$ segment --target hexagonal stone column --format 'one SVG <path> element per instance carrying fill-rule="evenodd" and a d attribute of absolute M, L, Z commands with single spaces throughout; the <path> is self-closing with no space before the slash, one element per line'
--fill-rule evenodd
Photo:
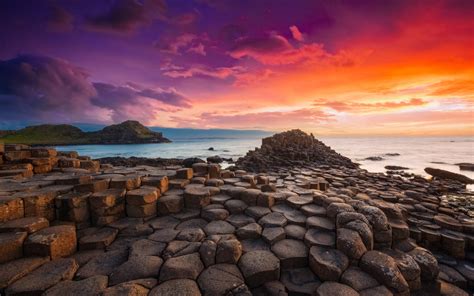
<path fill-rule="evenodd" d="M 76 238 L 76 231 L 74 226 L 66 225 L 59 225 L 45 228 L 29 236 L 24 245 L 24 251 L 27 256 L 48 256 L 54 259 L 62 257 L 66 257 L 73 254 L 76 250 L 77 239 Z"/>
<path fill-rule="evenodd" d="M 280 273 L 280 261 L 272 252 L 268 251 L 254 251 L 246 253 L 242 256 L 240 260 L 238 265 L 244 276 L 246 283 L 251 287 L 256 287 L 268 282 L 279 279 Z"/>
<path fill-rule="evenodd" d="M 23 242 L 27 236 L 27 232 L 16 232 L 12 233 L 0 233 L 0 263 L 2 263 L 16 259 L 22 257 L 23 253 Z"/>

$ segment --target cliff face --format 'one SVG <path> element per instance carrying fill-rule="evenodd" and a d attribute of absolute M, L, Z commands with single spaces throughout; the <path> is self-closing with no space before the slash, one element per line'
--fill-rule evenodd
<path fill-rule="evenodd" d="M 154 143 L 166 143 L 171 141 L 163 136 L 162 133 L 152 131 L 137 121 L 126 121 L 119 124 L 108 126 L 99 131 L 93 132 L 84 132 L 78 128 L 71 125 L 40 125 L 27 127 L 17 131 L 12 134 L 8 134 L 0 138 L 0 142 L 11 143 L 17 143 L 35 145 L 61 145 L 84 144 L 131 144 Z"/>
<path fill-rule="evenodd" d="M 249 152 L 237 161 L 236 166 L 247 170 L 258 171 L 286 166 L 301 165 L 321 165 L 342 166 L 350 168 L 356 168 L 357 164 L 353 163 L 350 159 L 341 155 L 320 141 L 315 139 L 313 135 L 309 135 L 300 130 L 296 129 L 276 134 L 272 136 L 263 139 L 261 147 Z"/>

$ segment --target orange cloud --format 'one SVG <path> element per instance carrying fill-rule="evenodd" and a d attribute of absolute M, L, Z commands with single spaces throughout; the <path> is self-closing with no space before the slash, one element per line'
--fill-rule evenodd
<path fill-rule="evenodd" d="M 311 127 L 317 124 L 324 122 L 332 121 L 332 115 L 328 114 L 323 111 L 312 108 L 304 108 L 291 111 L 277 111 L 242 113 L 229 113 L 229 114 L 214 112 L 205 112 L 199 115 L 198 117 L 191 120 L 196 125 L 208 127 L 240 128 L 245 129 L 251 128 L 264 129 L 269 129 L 268 123 L 272 124 L 271 129 L 281 129 Z M 179 126 L 189 126 L 190 122 L 189 118 L 184 118 L 176 116 L 172 118 L 177 124 Z"/>
<path fill-rule="evenodd" d="M 430 95 L 435 96 L 448 96 L 461 95 L 465 95 L 474 96 L 474 80 L 445 80 L 447 81 L 442 81 L 429 86 L 430 89 L 433 89 Z"/>
<path fill-rule="evenodd" d="M 419 98 L 413 98 L 407 101 L 391 101 L 370 103 L 348 102 L 338 101 L 334 101 L 318 100 L 313 103 L 313 106 L 318 107 L 328 107 L 337 111 L 342 112 L 358 113 L 362 113 L 393 110 L 413 107 L 418 106 L 423 106 L 429 103 Z"/>
<path fill-rule="evenodd" d="M 223 79 L 240 74 L 246 72 L 245 68 L 240 66 L 211 68 L 201 65 L 196 65 L 189 68 L 173 65 L 168 65 L 160 69 L 163 70 L 163 75 L 174 78 L 189 78 L 195 76 L 204 76 L 216 78 Z"/>

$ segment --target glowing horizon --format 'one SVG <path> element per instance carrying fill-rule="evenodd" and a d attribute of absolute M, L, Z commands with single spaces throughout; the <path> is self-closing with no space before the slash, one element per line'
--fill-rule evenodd
<path fill-rule="evenodd" d="M 58 1 L 48 4 L 24 1 L 5 1 L 0 4 L 2 23 L 0 39 L 5 46 L 0 47 L 0 111 L 0 126 L 13 122 L 30 120 L 52 123 L 87 122 L 109 124 L 132 118 L 150 126 L 205 128 L 259 129 L 275 131 L 297 128 L 320 135 L 474 135 L 474 2 L 461 0 L 447 1 L 300 1 L 219 1 L 205 0 L 176 2 L 160 0 L 118 0 L 99 3 Z"/>

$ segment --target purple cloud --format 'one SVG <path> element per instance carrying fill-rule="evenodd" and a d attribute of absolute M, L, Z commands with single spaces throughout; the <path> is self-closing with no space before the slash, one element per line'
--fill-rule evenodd
<path fill-rule="evenodd" d="M 159 49 L 162 53 L 178 55 L 180 54 L 180 50 L 189 46 L 196 40 L 198 39 L 198 36 L 197 36 L 193 34 L 186 33 L 177 37 L 173 40 L 169 40 L 166 38 L 163 39 L 155 42 L 154 46 Z"/>
<path fill-rule="evenodd" d="M 201 56 L 206 56 L 205 46 L 201 43 L 199 41 L 199 43 L 191 47 L 186 51 L 188 52 L 192 52 L 196 54 L 203 55 Z"/>
<path fill-rule="evenodd" d="M 175 108 L 187 108 L 191 107 L 189 100 L 174 88 L 146 88 L 134 83 L 119 86 L 103 83 L 94 83 L 89 80 L 89 74 L 83 69 L 61 59 L 42 56 L 22 55 L 12 59 L 0 62 L 0 118 L 7 120 L 37 120 L 45 122 L 72 122 L 79 121 L 100 122 L 117 121 L 125 119 L 129 119 L 133 116 L 140 116 L 139 118 L 153 119 L 157 112 L 162 110 L 167 106 Z M 138 108 L 142 109 L 137 115 Z"/>
<path fill-rule="evenodd" d="M 284 52 L 293 48 L 286 38 L 280 35 L 273 33 L 265 37 L 256 37 L 258 38 L 247 37 L 238 39 L 235 45 L 231 50 L 230 55 L 235 58 L 240 58 L 246 56 L 256 56 L 274 53 Z"/>
<path fill-rule="evenodd" d="M 164 0 L 146 0 L 142 2 L 135 0 L 116 0 L 107 12 L 87 19 L 87 27 L 92 30 L 101 31 L 120 33 L 130 33 L 141 27 L 150 25 L 155 19 L 163 18 L 167 10 L 166 4 Z"/>
<path fill-rule="evenodd" d="M 153 105 L 150 100 L 160 102 L 172 106 L 182 108 L 187 108 L 192 107 L 186 97 L 178 92 L 174 88 L 164 89 L 156 89 L 144 88 L 137 84 L 131 83 L 124 86 L 116 86 L 111 84 L 101 83 L 93 83 L 97 91 L 97 96 L 91 98 L 92 103 L 97 106 L 110 110 L 112 119 L 116 122 L 129 119 L 131 115 L 135 116 L 139 113 L 140 119 L 151 120 L 154 118 L 156 111 L 162 111 L 163 109 Z"/>
<path fill-rule="evenodd" d="M 91 106 L 89 98 L 96 95 L 96 90 L 88 79 L 88 74 L 82 69 L 63 60 L 42 56 L 22 55 L 13 59 L 0 62 L 0 107 L 0 114 L 2 118 L 21 119 L 27 119 L 34 117 L 47 120 L 56 118 L 60 120 L 74 117 L 73 112 L 66 114 L 73 110 L 82 110 Z"/>
<path fill-rule="evenodd" d="M 196 76 L 203 76 L 222 79 L 225 79 L 229 77 L 235 77 L 246 72 L 245 68 L 240 66 L 226 67 L 219 67 L 213 68 L 202 65 L 195 65 L 187 68 L 174 65 L 171 64 L 161 68 L 163 75 L 174 78 L 188 78 Z"/>

